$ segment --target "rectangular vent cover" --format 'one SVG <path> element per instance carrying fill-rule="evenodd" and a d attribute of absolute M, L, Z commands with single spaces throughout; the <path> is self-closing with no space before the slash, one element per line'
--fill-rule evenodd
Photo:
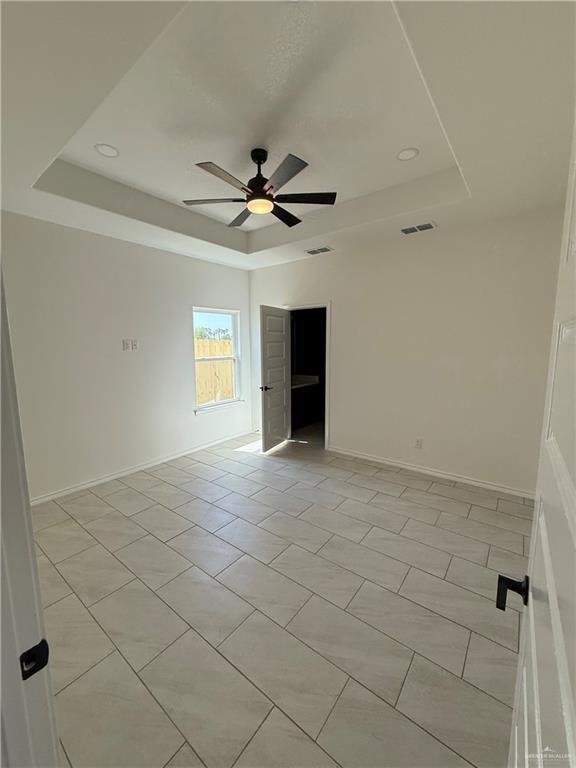
<path fill-rule="evenodd" d="M 304 251 L 310 255 L 316 255 L 334 251 L 334 248 L 327 246 L 321 246 L 323 247 L 318 247 Z"/>
<path fill-rule="evenodd" d="M 433 223 L 429 222 L 422 224 L 413 226 L 401 229 L 401 232 L 406 235 L 433 229 L 437 226 Z"/>

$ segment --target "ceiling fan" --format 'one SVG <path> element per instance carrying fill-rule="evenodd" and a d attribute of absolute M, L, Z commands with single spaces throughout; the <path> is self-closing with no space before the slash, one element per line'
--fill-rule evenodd
<path fill-rule="evenodd" d="M 257 174 L 245 184 L 212 162 L 204 162 L 196 164 L 201 168 L 226 182 L 245 193 L 245 198 L 235 198 L 184 200 L 184 204 L 190 206 L 195 205 L 219 203 L 244 203 L 246 208 L 227 226 L 234 227 L 241 226 L 251 214 L 264 214 L 271 213 L 289 227 L 299 224 L 301 220 L 284 208 L 279 203 L 326 205 L 334 205 L 337 193 L 304 193 L 276 194 L 280 189 L 307 166 L 306 162 L 292 154 L 288 154 L 268 180 L 261 174 L 261 166 L 266 162 L 268 155 L 267 150 L 257 147 L 251 151 L 251 158 L 258 168 Z"/>

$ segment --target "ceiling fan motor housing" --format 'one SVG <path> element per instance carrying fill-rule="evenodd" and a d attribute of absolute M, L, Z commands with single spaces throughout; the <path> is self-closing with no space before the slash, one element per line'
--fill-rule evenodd
<path fill-rule="evenodd" d="M 251 151 L 251 158 L 254 163 L 258 165 L 262 165 L 266 163 L 268 157 L 268 153 L 266 149 L 260 148 L 256 148 Z"/>
<path fill-rule="evenodd" d="M 264 186 L 268 180 L 262 174 L 258 174 L 252 178 L 248 181 L 247 186 L 253 194 L 259 194 L 259 196 L 267 195 L 264 191 Z"/>

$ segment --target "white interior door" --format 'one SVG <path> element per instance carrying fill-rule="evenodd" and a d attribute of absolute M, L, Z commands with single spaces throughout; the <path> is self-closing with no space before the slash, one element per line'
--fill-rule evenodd
<path fill-rule="evenodd" d="M 267 451 L 290 437 L 291 421 L 291 404 L 290 315 L 289 310 L 262 305 L 260 309 L 261 323 L 261 387 L 262 413 L 262 441 L 263 451 Z"/>
<path fill-rule="evenodd" d="M 576 147 L 573 143 L 562 249 L 560 263 L 544 425 L 529 566 L 530 586 L 528 605 L 523 617 L 523 627 L 509 765 L 527 767 L 576 766 L 576 729 L 575 706 L 576 684 L 576 457 L 575 442 L 576 420 L 576 199 L 575 188 L 576 166 Z"/>
<path fill-rule="evenodd" d="M 32 658 L 22 660 L 21 655 L 38 644 L 44 637 L 43 618 L 33 541 L 31 519 L 18 412 L 4 299 L 2 293 L 2 500 L 2 572 L 2 709 L 1 714 L 2 736 L 2 766 L 17 768 L 55 768 L 59 763 L 51 686 L 47 668 L 37 656 L 37 663 Z"/>

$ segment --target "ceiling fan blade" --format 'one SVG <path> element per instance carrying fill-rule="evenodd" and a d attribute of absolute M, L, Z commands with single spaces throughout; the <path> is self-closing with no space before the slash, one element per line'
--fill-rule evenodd
<path fill-rule="evenodd" d="M 309 165 L 308 163 L 292 154 L 288 154 L 265 184 L 265 191 L 270 192 L 276 192 L 289 181 Z"/>
<path fill-rule="evenodd" d="M 337 193 L 294 193 L 290 194 L 280 194 L 275 197 L 275 201 L 279 203 L 306 204 L 334 205 Z"/>
<path fill-rule="evenodd" d="M 242 225 L 247 219 L 251 214 L 249 210 L 246 207 L 235 219 L 228 224 L 229 227 L 237 227 Z"/>
<path fill-rule="evenodd" d="M 285 209 L 275 204 L 273 209 L 271 213 L 274 215 L 285 224 L 290 227 L 292 227 L 302 222 L 301 220 Z"/>
<path fill-rule="evenodd" d="M 197 163 L 197 166 L 217 177 L 238 189 L 247 192 L 251 191 L 242 182 L 214 163 L 210 162 L 204 162 L 200 163 Z"/>
<path fill-rule="evenodd" d="M 245 198 L 224 198 L 222 199 L 207 199 L 187 200 L 181 201 L 186 205 L 190 206 L 204 204 L 223 203 L 240 202 L 245 203 Z"/>

